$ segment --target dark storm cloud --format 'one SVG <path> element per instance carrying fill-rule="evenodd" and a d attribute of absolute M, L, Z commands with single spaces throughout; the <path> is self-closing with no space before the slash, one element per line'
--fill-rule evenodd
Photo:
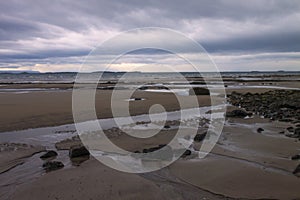
<path fill-rule="evenodd" d="M 204 1 L 196 0 L 185 1 L 175 0 L 161 1 L 149 0 L 145 1 L 137 0 L 118 1 L 96 0 L 84 1 L 64 0 L 60 1 L 13 0 L 0 2 L 0 59 L 4 62 L 28 59 L 40 59 L 85 56 L 98 43 L 115 33 L 133 28 L 148 26 L 154 26 L 170 28 L 180 31 L 198 41 L 211 53 L 216 52 L 220 53 L 239 52 L 249 53 L 254 52 L 300 52 L 300 30 L 299 26 L 300 18 L 300 1 L 263 0 L 245 1 L 219 0 Z M 143 53 L 165 53 L 157 51 L 146 51 Z"/>
<path fill-rule="evenodd" d="M 300 31 L 292 31 L 290 32 L 282 32 L 270 33 L 265 35 L 261 35 L 250 37 L 243 37 L 241 36 L 236 38 L 232 38 L 227 40 L 212 42 L 205 42 L 201 43 L 208 52 L 222 52 L 226 51 L 233 52 L 241 52 L 239 51 L 246 52 L 300 52 Z"/>

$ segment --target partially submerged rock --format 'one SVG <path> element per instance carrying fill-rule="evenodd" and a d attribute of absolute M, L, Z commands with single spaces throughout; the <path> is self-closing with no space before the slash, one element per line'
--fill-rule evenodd
<path fill-rule="evenodd" d="M 230 111 L 226 113 L 226 117 L 236 117 L 243 118 L 247 116 L 251 116 L 252 114 L 253 113 L 249 113 L 243 110 L 237 109 L 236 110 Z"/>
<path fill-rule="evenodd" d="M 64 167 L 64 164 L 62 162 L 58 161 L 47 161 L 47 162 L 43 164 L 43 168 L 47 171 L 45 172 L 48 172 L 60 169 Z"/>
<path fill-rule="evenodd" d="M 55 157 L 58 155 L 56 151 L 50 150 L 51 151 L 47 151 L 46 153 L 39 157 L 42 159 L 45 159 Z"/>
<path fill-rule="evenodd" d="M 257 131 L 259 133 L 263 132 L 265 130 L 262 128 L 258 128 Z"/>
<path fill-rule="evenodd" d="M 210 93 L 208 89 L 206 88 L 196 87 L 189 90 L 189 95 L 210 95 Z"/>
<path fill-rule="evenodd" d="M 292 155 L 291 160 L 299 160 L 300 159 L 300 155 L 298 154 L 293 156 Z"/>
<path fill-rule="evenodd" d="M 189 150 L 187 149 L 182 155 L 181 157 L 185 158 L 186 157 L 191 155 L 192 154 L 191 150 Z"/>
<path fill-rule="evenodd" d="M 294 175 L 299 176 L 300 174 L 300 163 L 293 172 L 293 174 L 296 174 Z"/>
<path fill-rule="evenodd" d="M 195 134 L 197 135 L 194 137 L 194 141 L 196 142 L 200 142 L 203 141 L 205 137 L 207 134 L 207 132 L 204 133 L 199 134 Z"/>
<path fill-rule="evenodd" d="M 88 150 L 87 150 L 85 146 L 74 146 L 70 148 L 69 152 L 69 156 L 72 160 L 72 158 L 76 158 L 84 156 L 89 156 L 90 154 Z"/>
<path fill-rule="evenodd" d="M 156 151 L 166 146 L 165 144 L 160 144 L 162 145 L 158 145 L 157 147 L 151 147 L 147 149 L 143 149 L 143 153 L 148 153 Z"/>

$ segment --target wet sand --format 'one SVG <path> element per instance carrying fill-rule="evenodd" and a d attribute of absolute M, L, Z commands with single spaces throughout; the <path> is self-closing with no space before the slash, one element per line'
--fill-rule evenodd
<path fill-rule="evenodd" d="M 197 151 L 202 143 L 193 142 L 192 155 L 180 159 L 168 167 L 156 172 L 144 174 L 132 174 L 122 173 L 107 167 L 92 158 L 84 162 L 79 166 L 55 171 L 45 174 L 31 182 L 23 184 L 12 194 L 11 199 L 122 199 L 242 199 L 300 199 L 300 178 L 292 173 L 300 161 L 290 160 L 292 156 L 300 153 L 300 140 L 286 137 L 279 132 L 293 125 L 287 122 L 272 121 L 256 116 L 250 119 L 232 118 L 227 119 L 221 137 L 211 153 L 204 159 L 197 159 Z M 71 96 L 71 91 L 67 90 L 59 91 L 39 91 L 27 93 L 0 93 L 1 102 L 0 108 L 4 111 L 0 113 L 0 131 L 6 131 L 58 125 L 72 123 Z M 137 115 L 147 113 L 152 104 L 164 104 L 167 111 L 179 110 L 179 105 L 173 95 L 168 93 L 157 93 L 140 91 L 135 94 L 135 97 L 145 98 L 145 100 L 131 102 L 131 115 Z M 175 130 L 164 130 L 162 134 L 143 142 L 139 139 L 129 138 L 121 134 L 117 134 L 110 138 L 115 144 L 131 151 L 138 151 L 165 143 L 175 134 Z M 102 90 L 97 92 L 96 107 L 100 118 L 107 118 L 112 116 L 110 109 L 110 90 Z M 248 92 L 257 93 L 272 90 L 267 88 L 233 88 L 228 87 L 227 92 L 237 91 L 244 93 Z M 57 149 L 67 149 L 79 141 L 65 140 L 57 145 Z M 198 96 L 199 106 L 210 106 L 210 97 L 206 96 Z M 182 96 L 185 103 L 181 109 L 193 107 L 188 96 Z M 264 128 L 262 133 L 257 133 L 257 128 Z M 289 85 L 297 88 L 298 82 Z M 20 157 L 30 155 L 30 153 L 25 153 Z M 35 147 L 28 152 L 34 153 Z M 12 152 L 13 160 L 17 158 Z M 3 157 L 10 157 L 3 153 Z M 121 103 L 125 99 L 119 99 Z"/>
<path fill-rule="evenodd" d="M 0 174 L 5 172 L 15 167 L 15 166 L 23 164 L 27 158 L 35 154 L 45 150 L 45 148 L 41 146 L 33 146 L 25 144 L 9 143 L 3 143 L 1 144 L 0 145 Z"/>
<path fill-rule="evenodd" d="M 54 126 L 73 123 L 72 108 L 72 91 L 67 91 L 64 90 L 60 91 L 42 91 L 26 93 L 0 93 L 1 102 L 0 103 L 0 132 L 18 130 L 41 127 Z M 148 113 L 151 106 L 155 104 L 160 104 L 164 106 L 167 112 L 181 109 L 175 95 L 168 93 L 159 93 L 139 91 L 135 93 L 135 96 L 146 99 L 142 101 L 136 101 L 130 102 L 130 111 L 131 115 L 136 115 Z M 95 104 L 98 115 L 98 118 L 112 118 L 111 107 L 111 103 L 110 99 L 112 91 L 106 90 L 99 90 L 96 95 L 96 99 Z M 189 96 L 181 96 L 182 100 L 184 103 L 181 108 L 191 108 L 195 106 L 192 102 L 193 98 Z M 199 106 L 206 106 L 210 105 L 210 96 L 199 96 Z M 117 103 L 122 104 L 127 100 L 124 99 L 117 99 Z"/>

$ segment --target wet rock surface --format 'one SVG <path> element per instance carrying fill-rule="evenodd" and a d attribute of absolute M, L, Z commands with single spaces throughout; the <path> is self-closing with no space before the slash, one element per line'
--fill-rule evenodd
<path fill-rule="evenodd" d="M 300 176 L 300 163 L 293 172 L 293 174 L 297 175 L 295 176 Z"/>
<path fill-rule="evenodd" d="M 232 105 L 243 108 L 247 111 L 270 119 L 275 120 L 290 122 L 296 122 L 300 120 L 300 91 L 296 90 L 276 90 L 258 94 L 260 93 L 251 93 L 241 94 L 243 93 L 232 92 L 229 96 L 229 101 Z"/>
<path fill-rule="evenodd" d="M 44 162 L 43 167 L 46 171 L 47 172 L 48 172 L 60 169 L 64 167 L 64 164 L 62 162 L 56 161 L 49 161 L 45 163 Z"/>
<path fill-rule="evenodd" d="M 210 95 L 210 93 L 208 89 L 199 87 L 197 87 L 190 89 L 189 92 L 190 95 Z"/>
<path fill-rule="evenodd" d="M 258 128 L 257 131 L 259 133 L 261 133 L 265 130 L 262 128 Z"/>
<path fill-rule="evenodd" d="M 72 158 L 76 158 L 85 156 L 89 156 L 90 154 L 88 150 L 87 151 L 86 147 L 82 146 L 74 146 L 70 148 L 69 152 L 69 156 L 72 160 Z"/>
<path fill-rule="evenodd" d="M 196 142 L 200 142 L 203 141 L 205 137 L 207 134 L 207 132 L 204 133 L 199 134 L 195 134 L 197 135 L 194 137 L 194 141 Z"/>
<path fill-rule="evenodd" d="M 245 110 L 235 109 L 237 110 L 230 111 L 226 113 L 226 117 L 230 117 L 243 118 L 247 116 L 251 116 L 252 114 L 252 113 L 244 111 Z"/>
<path fill-rule="evenodd" d="M 56 157 L 58 155 L 56 151 L 51 150 L 49 151 L 48 151 L 44 154 L 41 156 L 39 157 L 42 159 L 46 159 Z"/>

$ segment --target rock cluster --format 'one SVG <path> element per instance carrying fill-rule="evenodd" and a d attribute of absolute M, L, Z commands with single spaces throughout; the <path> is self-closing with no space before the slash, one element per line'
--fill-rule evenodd
<path fill-rule="evenodd" d="M 293 126 L 286 128 L 287 132 L 285 135 L 292 138 L 300 138 L 300 91 L 296 90 L 276 90 L 258 94 L 260 93 L 248 93 L 244 94 L 235 92 L 232 92 L 229 96 L 229 102 L 233 105 L 244 109 L 247 111 L 240 111 L 236 110 L 226 115 L 231 117 L 236 116 L 245 116 L 247 112 L 252 112 L 265 118 L 268 118 L 272 120 L 276 120 L 286 122 L 290 122 L 296 125 L 293 128 Z M 286 132 L 281 130 L 280 134 L 284 134 Z M 261 132 L 264 131 L 260 129 L 256 132 Z"/>
<path fill-rule="evenodd" d="M 275 120 L 290 122 L 295 122 L 295 123 L 300 121 L 300 91 L 296 90 L 275 90 L 273 91 L 269 91 L 261 94 L 257 93 L 251 94 L 253 93 L 240 94 L 242 93 L 233 92 L 229 95 L 228 95 L 230 103 L 235 106 L 241 107 L 245 109 L 250 112 L 252 112 L 261 116 Z"/>

